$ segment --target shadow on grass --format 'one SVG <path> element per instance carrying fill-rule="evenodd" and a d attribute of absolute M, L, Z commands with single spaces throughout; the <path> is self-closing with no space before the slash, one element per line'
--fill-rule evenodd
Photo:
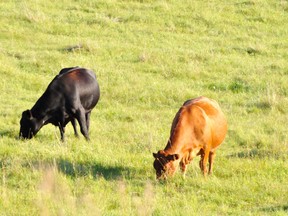
<path fill-rule="evenodd" d="M 97 178 L 104 178 L 107 180 L 112 180 L 121 178 L 123 176 L 127 177 L 131 176 L 132 171 L 131 168 L 120 166 L 111 166 L 99 163 L 89 162 L 79 163 L 77 162 L 75 163 L 65 159 L 53 159 L 55 160 L 36 161 L 25 163 L 21 166 L 31 169 L 38 170 L 57 169 L 61 173 L 73 179 L 74 178 L 89 176 L 91 176 L 96 179 Z M 9 160 L 0 160 L 0 168 L 12 166 Z"/>
<path fill-rule="evenodd" d="M 234 153 L 227 156 L 230 158 L 270 158 L 281 159 L 286 157 L 287 152 L 282 152 L 265 150 L 253 149 L 251 150 L 247 150 L 236 153 Z"/>
<path fill-rule="evenodd" d="M 57 161 L 56 160 L 57 167 L 60 172 L 73 178 L 91 175 L 95 178 L 102 177 L 103 177 L 108 180 L 118 179 L 119 178 L 124 175 L 129 175 L 130 171 L 130 169 L 126 167 L 118 166 L 109 166 L 97 163 L 92 163 L 88 162 L 84 163 L 72 163 L 67 160 L 61 159 Z"/>
<path fill-rule="evenodd" d="M 274 212 L 283 211 L 288 212 L 288 205 L 282 205 L 284 206 L 278 205 L 280 206 L 273 206 L 269 207 L 261 208 L 261 211 L 267 212 L 271 212 L 269 213 Z"/>
<path fill-rule="evenodd" d="M 251 149 L 253 150 L 249 150 L 238 152 L 239 153 L 234 153 L 228 156 L 229 157 L 245 158 L 252 158 L 257 156 L 258 157 L 263 154 L 260 154 L 259 150 L 255 149 Z"/>

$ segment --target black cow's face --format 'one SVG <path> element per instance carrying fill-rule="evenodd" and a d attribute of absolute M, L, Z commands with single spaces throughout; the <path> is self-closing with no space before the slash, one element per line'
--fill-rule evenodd
<path fill-rule="evenodd" d="M 36 135 L 36 134 L 39 130 L 37 126 L 37 122 L 35 118 L 33 118 L 33 117 L 30 110 L 27 110 L 22 113 L 22 117 L 20 121 L 20 130 L 19 137 L 22 138 L 26 139 L 30 139 L 34 136 Z"/>
<path fill-rule="evenodd" d="M 155 160 L 153 164 L 154 168 L 156 171 L 156 178 L 159 179 L 163 179 L 165 180 L 168 176 L 172 176 L 175 173 L 176 169 L 175 164 L 174 166 L 174 161 L 179 159 L 179 155 L 177 154 L 170 155 L 165 153 L 164 151 L 158 151 L 158 153 L 153 153 Z"/>

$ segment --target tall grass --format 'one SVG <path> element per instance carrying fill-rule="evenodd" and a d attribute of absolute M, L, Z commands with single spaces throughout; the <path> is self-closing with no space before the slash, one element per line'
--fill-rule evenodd
<path fill-rule="evenodd" d="M 265 0 L 199 1 L 132 1 L 70 1 L 13 1 L 0 1 L 0 93 L 0 215 L 186 215 L 286 215 L 288 210 L 287 157 L 288 63 L 287 59 L 288 1 Z M 166 182 L 156 182 L 155 177 L 152 153 L 164 148 L 167 140 L 174 115 L 184 101 L 201 95 L 208 96 L 218 101 L 227 117 L 229 125 L 228 135 L 217 153 L 214 174 L 205 180 L 202 176 L 196 158 L 190 165 L 185 179 L 178 173 Z M 31 108 L 53 78 L 63 68 L 77 65 L 93 69 L 97 75 L 101 90 L 101 99 L 92 113 L 90 136 L 92 142 L 86 142 L 83 137 L 74 138 L 72 126 L 67 126 L 67 138 L 65 143 L 60 142 L 59 130 L 51 125 L 44 126 L 33 140 L 18 140 L 19 122 L 22 111 Z"/>

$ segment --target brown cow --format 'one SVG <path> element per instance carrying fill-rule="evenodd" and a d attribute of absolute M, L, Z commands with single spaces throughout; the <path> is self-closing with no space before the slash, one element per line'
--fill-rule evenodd
<path fill-rule="evenodd" d="M 188 164 L 192 161 L 195 156 L 200 155 L 201 159 L 199 165 L 205 177 L 207 173 L 207 162 L 209 158 L 209 174 L 212 173 L 213 162 L 215 155 L 215 151 L 219 145 L 223 142 L 227 131 L 227 123 L 224 115 L 217 102 L 205 97 L 198 97 L 198 98 L 186 101 L 178 111 L 173 121 L 168 142 L 164 150 L 161 150 L 156 153 L 152 153 L 155 159 L 154 164 L 157 179 L 165 179 L 169 176 L 173 176 L 179 163 L 184 176 Z"/>

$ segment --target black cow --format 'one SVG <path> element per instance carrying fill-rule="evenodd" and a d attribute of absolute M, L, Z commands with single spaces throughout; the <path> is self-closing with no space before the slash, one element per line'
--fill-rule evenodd
<path fill-rule="evenodd" d="M 59 127 L 62 141 L 64 140 L 65 126 L 71 121 L 73 126 L 75 135 L 78 136 L 76 128 L 76 118 L 80 126 L 81 132 L 88 141 L 89 139 L 89 130 L 91 110 L 96 106 L 100 96 L 100 90 L 94 71 L 74 66 L 73 68 L 63 68 L 60 72 L 51 82 L 42 96 L 38 100 L 31 110 L 27 110 L 22 113 L 22 117 L 20 121 L 20 132 L 19 136 L 24 138 L 29 139 L 36 135 L 43 125 L 50 123 Z"/>

